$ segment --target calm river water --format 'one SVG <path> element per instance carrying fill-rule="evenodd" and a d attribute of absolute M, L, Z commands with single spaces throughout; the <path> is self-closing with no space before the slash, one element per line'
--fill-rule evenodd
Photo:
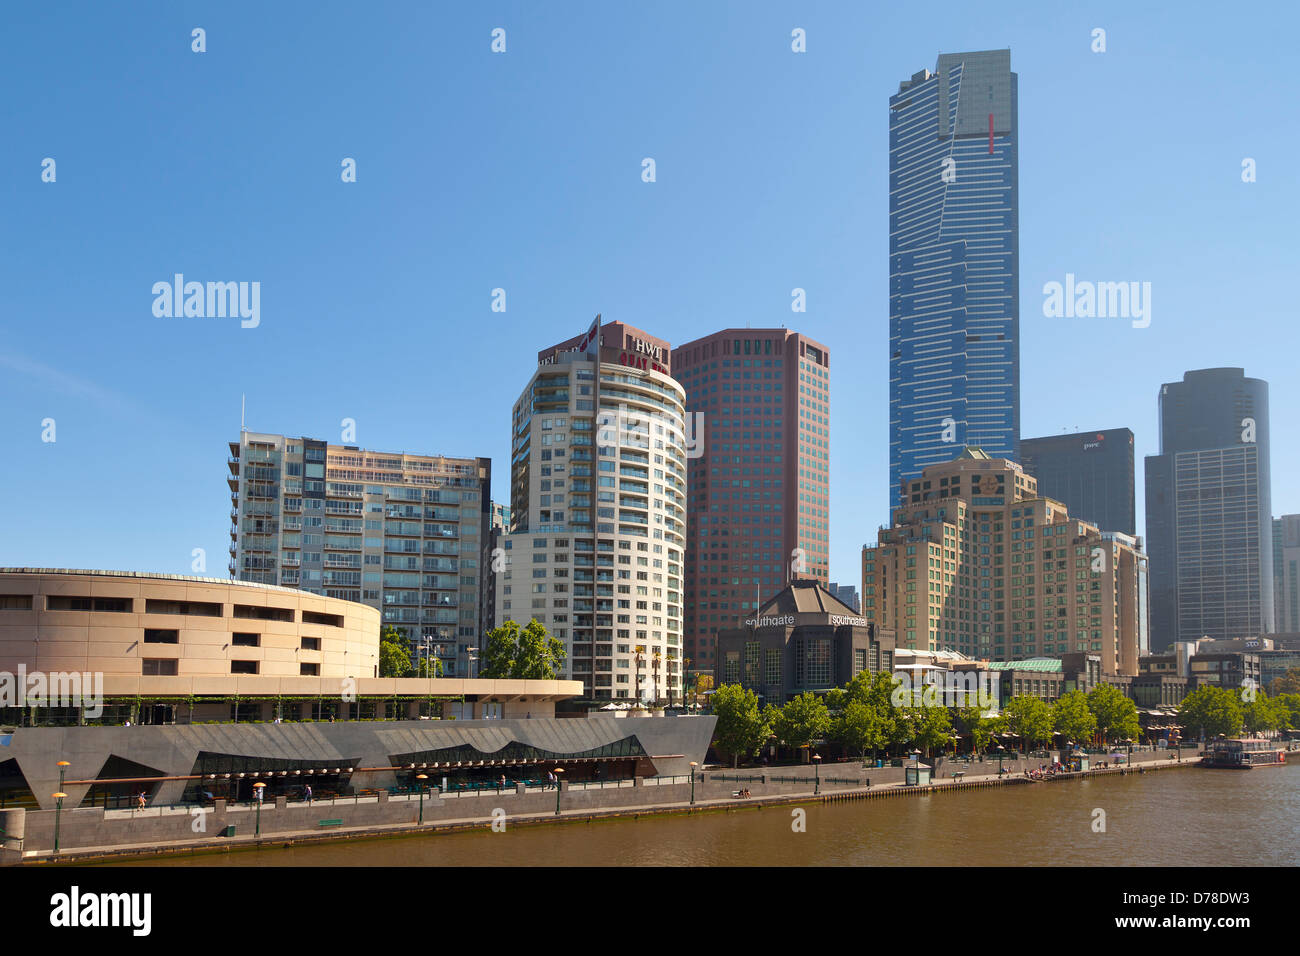
<path fill-rule="evenodd" d="M 311 845 L 116 864 L 160 866 L 377 866 L 718 865 L 871 866 L 894 865 L 1186 865 L 1294 866 L 1300 863 L 1300 762 L 1278 769 L 1240 771 L 1189 769 L 987 789 L 961 793 L 806 807 L 806 833 L 792 832 L 792 807 L 740 810 L 699 815 L 523 827 L 496 834 L 488 830 Z M 1093 832 L 1096 809 L 1104 810 L 1105 832 Z"/>

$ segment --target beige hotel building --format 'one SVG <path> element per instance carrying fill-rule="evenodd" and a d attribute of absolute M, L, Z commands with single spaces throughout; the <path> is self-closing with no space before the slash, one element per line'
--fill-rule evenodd
<path fill-rule="evenodd" d="M 584 683 L 583 699 L 682 702 L 682 592 L 687 492 L 684 390 L 670 375 L 670 344 L 621 322 L 609 322 L 599 329 L 599 350 L 576 351 L 581 335 L 538 353 L 538 365 L 513 408 L 510 526 L 501 540 L 504 574 L 497 582 L 497 624 L 513 619 L 522 625 L 535 618 L 566 646 L 563 676 Z"/>
<path fill-rule="evenodd" d="M 1139 652 L 1146 647 L 1148 630 L 1147 561 L 1139 538 L 1100 530 L 1090 523 L 1070 518 L 1064 504 L 1037 494 L 1037 481 L 1012 460 L 991 458 L 978 448 L 967 448 L 954 461 L 925 468 L 920 477 L 903 481 L 903 505 L 894 511 L 893 527 L 880 529 L 877 546 L 862 549 L 862 615 L 894 633 L 898 650 L 952 650 L 980 659 L 1016 660 L 1081 652 L 1100 656 L 1104 674 L 1137 675 Z"/>

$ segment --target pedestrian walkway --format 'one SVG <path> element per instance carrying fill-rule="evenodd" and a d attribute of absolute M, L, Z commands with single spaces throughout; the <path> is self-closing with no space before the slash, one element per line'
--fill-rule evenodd
<path fill-rule="evenodd" d="M 825 787 L 740 798 L 731 795 L 668 803 L 653 803 L 614 807 L 551 810 L 507 815 L 507 825 L 538 824 L 560 821 L 737 809 L 748 807 L 760 808 L 897 792 L 931 793 L 947 789 L 970 789 L 977 785 L 1000 781 L 1009 785 L 1029 782 L 1022 772 L 1010 772 L 939 779 L 924 787 L 910 786 L 901 781 L 862 787 Z M 493 823 L 490 813 L 433 820 L 420 824 L 412 822 L 331 828 L 326 834 L 317 829 L 286 831 L 260 836 L 206 837 L 189 841 L 177 841 L 162 847 L 155 843 L 121 844 L 109 846 L 65 847 L 56 859 L 61 862 L 76 862 L 115 857 L 169 855 L 179 852 L 201 852 L 348 839 L 483 828 Z M 1062 772 L 1034 782 L 1112 774 L 1135 773 L 1141 768 L 1152 769 L 1195 765 L 1195 761 L 1184 760 L 1180 763 L 1152 761 L 1085 772 Z M 54 858 L 51 850 L 26 852 L 23 862 L 50 862 Z"/>

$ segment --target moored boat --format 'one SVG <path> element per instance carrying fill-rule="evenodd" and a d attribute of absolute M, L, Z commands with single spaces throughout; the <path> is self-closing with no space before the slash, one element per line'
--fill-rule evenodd
<path fill-rule="evenodd" d="M 1285 765 L 1285 749 L 1278 746 L 1275 741 L 1259 738 L 1238 738 L 1216 740 L 1209 743 L 1205 754 L 1200 761 L 1202 766 L 1224 769 L 1250 769 Z"/>

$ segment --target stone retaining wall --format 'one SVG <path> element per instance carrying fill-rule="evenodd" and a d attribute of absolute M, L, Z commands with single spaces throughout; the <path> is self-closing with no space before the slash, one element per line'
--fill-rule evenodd
<path fill-rule="evenodd" d="M 220 800 L 213 809 L 149 807 L 143 810 L 64 809 L 59 821 L 61 851 L 145 844 L 164 846 L 219 837 L 224 828 L 233 824 L 237 838 L 251 837 L 257 826 L 257 810 L 246 805 L 228 807 Z M 332 829 L 319 826 L 320 820 L 339 819 L 343 828 L 415 825 L 420 817 L 420 800 L 381 793 L 378 797 L 287 804 L 283 797 L 261 807 L 260 835 L 273 840 L 277 835 Z M 425 824 L 459 820 L 490 821 L 494 810 L 503 809 L 507 816 L 555 813 L 557 795 L 554 790 L 526 790 L 520 785 L 501 792 L 491 791 L 456 797 L 425 794 L 423 808 Z M 711 770 L 697 773 L 694 787 L 696 802 L 732 799 L 734 791 L 747 788 L 751 799 L 808 794 L 813 788 L 814 772 L 810 765 L 747 770 Z M 610 811 L 623 807 L 686 804 L 692 798 L 689 781 L 649 785 L 640 777 L 634 786 L 576 789 L 561 783 L 560 805 L 564 811 Z M 903 783 L 905 767 L 865 768 L 858 762 L 825 765 L 819 769 L 822 797 L 883 784 Z M 53 846 L 56 811 L 30 811 L 25 814 L 24 852 L 49 851 Z M 1014 775 L 1051 760 L 1003 760 L 1003 767 Z M 1133 765 L 1170 762 L 1167 752 L 1133 754 Z M 997 773 L 997 760 L 967 765 L 967 777 Z M 950 781 L 957 764 L 938 760 L 935 781 Z M 1184 763 L 1195 761 L 1195 755 L 1185 751 Z M 8 853 L 5 862 L 17 862 L 16 854 Z"/>

